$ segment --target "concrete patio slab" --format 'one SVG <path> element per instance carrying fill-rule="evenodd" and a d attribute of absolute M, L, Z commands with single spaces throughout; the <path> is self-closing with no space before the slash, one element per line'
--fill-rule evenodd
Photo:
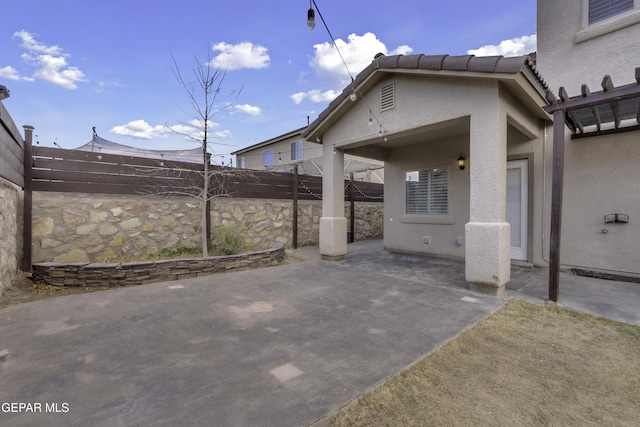
<path fill-rule="evenodd" d="M 470 292 L 464 279 L 464 263 L 460 260 L 383 252 L 381 241 L 351 243 L 344 262 L 320 261 L 317 247 L 298 249 L 295 253 L 309 261 L 276 267 L 64 297 L 19 305 L 0 310 L 0 397 L 0 425 L 97 426 L 163 425 L 218 426 L 308 426 L 322 420 L 381 382 L 399 372 L 500 308 L 505 299 Z M 640 284 L 612 282 L 562 274 L 561 304 L 597 315 L 640 325 Z M 505 298 L 516 297 L 539 303 L 547 301 L 546 270 L 514 267 Z"/>
<path fill-rule="evenodd" d="M 474 294 L 462 288 L 428 284 L 356 269 L 337 263 L 313 260 L 291 265 L 63 297 L 15 306 L 0 311 L 0 350 L 7 349 L 8 355 L 0 364 L 0 402 L 40 404 L 40 412 L 14 411 L 10 405 L 0 412 L 0 425 L 23 426 L 121 426 L 142 425 L 237 426 L 306 426 L 324 418 L 497 310 L 504 301 L 493 297 Z"/>

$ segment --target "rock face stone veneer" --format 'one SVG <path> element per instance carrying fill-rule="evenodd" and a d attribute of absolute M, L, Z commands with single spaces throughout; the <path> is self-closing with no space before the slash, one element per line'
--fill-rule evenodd
<path fill-rule="evenodd" d="M 33 262 L 80 263 L 122 263 L 157 253 L 164 249 L 200 246 L 201 205 L 197 200 L 189 198 L 175 198 L 171 199 L 146 195 L 132 196 L 71 193 L 55 193 L 33 192 L 33 235 L 32 242 Z M 277 242 L 291 248 L 293 211 L 291 200 L 253 199 L 228 198 L 213 199 L 211 206 L 211 220 L 214 233 L 217 226 L 231 224 L 241 227 L 245 233 L 245 242 L 247 250 L 258 250 L 273 247 Z M 322 201 L 298 201 L 298 246 L 318 245 L 319 221 L 322 214 Z M 383 221 L 383 203 L 357 203 L 356 207 L 356 240 L 378 239 L 382 237 Z M 345 209 L 345 217 L 349 216 L 348 205 Z M 215 245 L 215 233 L 212 238 Z"/>
<path fill-rule="evenodd" d="M 202 258 L 189 258 L 153 261 L 121 263 L 71 263 L 67 264 L 53 263 L 34 263 L 33 280 L 38 282 L 56 286 L 85 287 L 108 287 L 138 285 L 148 283 L 183 279 L 223 272 L 276 265 L 283 259 L 285 254 L 283 244 L 277 244 L 273 249 L 228 256 L 218 256 Z"/>
<path fill-rule="evenodd" d="M 19 212 L 19 192 L 15 186 L 0 178 L 0 295 L 2 295 L 5 289 L 10 287 L 17 270 L 18 264 L 18 250 L 21 250 L 22 244 L 18 245 L 18 233 L 22 232 L 18 224 L 21 219 Z"/>

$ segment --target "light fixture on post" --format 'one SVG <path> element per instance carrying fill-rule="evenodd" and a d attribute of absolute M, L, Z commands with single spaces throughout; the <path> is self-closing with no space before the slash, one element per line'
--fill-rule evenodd
<path fill-rule="evenodd" d="M 310 30 L 313 30 L 315 27 L 315 13 L 312 7 L 312 0 L 310 0 L 310 7 L 307 14 L 307 25 Z"/>
<path fill-rule="evenodd" d="M 461 153 L 457 160 L 457 164 L 460 170 L 464 170 L 465 168 L 465 160 L 466 160 Z"/>

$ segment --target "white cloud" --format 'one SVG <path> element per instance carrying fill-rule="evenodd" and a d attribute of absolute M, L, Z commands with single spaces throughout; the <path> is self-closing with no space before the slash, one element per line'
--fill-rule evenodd
<path fill-rule="evenodd" d="M 227 138 L 232 136 L 232 135 L 231 131 L 227 130 L 222 130 L 224 131 L 218 131 L 213 133 L 212 136 L 214 138 Z"/>
<path fill-rule="evenodd" d="M 49 46 L 37 42 L 32 34 L 24 30 L 21 30 L 14 33 L 14 38 L 17 37 L 22 39 L 21 46 L 29 51 L 36 52 L 44 54 L 55 55 L 59 56 L 64 55 L 61 48 L 57 45 Z"/>
<path fill-rule="evenodd" d="M 240 111 L 249 115 L 259 115 L 261 114 L 261 110 L 259 107 L 250 105 L 248 104 L 244 104 L 240 105 L 236 105 L 235 108 L 236 109 Z"/>
<path fill-rule="evenodd" d="M 7 67 L 0 68 L 0 78 L 2 78 L 10 80 L 20 80 L 21 78 L 17 70 L 14 68 L 10 66 L 5 66 Z"/>
<path fill-rule="evenodd" d="M 67 60 L 70 56 L 64 53 L 62 49 L 57 45 L 51 46 L 37 42 L 32 34 L 24 30 L 14 32 L 14 38 L 20 38 L 22 41 L 21 46 L 28 51 L 20 56 L 22 59 L 36 68 L 32 77 L 23 77 L 24 80 L 29 80 L 40 79 L 49 82 L 67 89 L 76 89 L 78 83 L 87 81 L 84 74 L 79 68 L 68 65 Z M 5 67 L 3 70 L 8 69 L 13 67 Z M 17 70 L 13 75 L 18 75 Z"/>
<path fill-rule="evenodd" d="M 242 42 L 234 45 L 223 42 L 213 45 L 212 50 L 221 52 L 212 61 L 212 65 L 217 68 L 231 70 L 246 68 L 253 69 L 260 69 L 269 66 L 270 59 L 266 47 L 248 42 Z"/>
<path fill-rule="evenodd" d="M 313 102 L 318 103 L 326 103 L 331 101 L 337 97 L 339 93 L 333 90 L 321 91 L 316 89 L 305 92 L 299 92 L 294 94 L 290 96 L 295 104 L 300 104 L 304 99 L 308 99 Z"/>
<path fill-rule="evenodd" d="M 386 46 L 374 33 L 368 32 L 360 36 L 353 34 L 349 35 L 347 43 L 341 39 L 336 39 L 336 44 L 340 52 L 331 44 L 327 42 L 320 44 L 314 45 L 315 54 L 310 63 L 313 69 L 320 78 L 334 89 L 341 89 L 351 81 L 350 71 L 354 77 L 371 63 L 378 52 L 387 55 L 406 54 L 411 53 L 413 49 L 405 44 L 391 51 Z M 349 70 L 345 66 L 340 57 L 340 53 Z"/>
<path fill-rule="evenodd" d="M 305 92 L 298 92 L 296 93 L 291 95 L 290 97 L 293 101 L 295 104 L 299 104 L 307 97 L 307 93 Z"/>
<path fill-rule="evenodd" d="M 327 42 L 314 45 L 314 55 L 309 64 L 316 76 L 320 79 L 322 86 L 331 88 L 327 90 L 315 89 L 309 91 L 293 93 L 290 97 L 294 103 L 299 104 L 306 99 L 313 102 L 322 103 L 333 100 L 351 80 L 351 76 L 355 77 L 359 73 L 372 62 L 376 54 L 381 53 L 388 55 L 409 54 L 414 50 L 406 44 L 391 50 L 370 31 L 360 36 L 355 34 L 349 35 L 346 42 L 341 39 L 335 39 L 339 52 L 334 45 Z M 301 74 L 300 83 L 303 76 L 306 80 L 306 74 Z M 342 60 L 346 63 L 346 67 Z"/>
<path fill-rule="evenodd" d="M 482 56 L 493 56 L 497 55 L 510 56 L 519 56 L 528 54 L 532 52 L 536 51 L 537 41 L 537 34 L 532 34 L 534 35 L 520 37 L 502 41 L 497 45 L 486 45 L 476 49 L 469 50 L 467 53 L 471 55 Z"/>
<path fill-rule="evenodd" d="M 170 130 L 161 125 L 152 126 L 143 120 L 134 120 L 124 125 L 116 126 L 111 129 L 111 132 L 119 135 L 130 136 L 134 138 L 143 139 L 161 138 L 166 137 L 166 135 Z"/>
<path fill-rule="evenodd" d="M 152 126 L 143 119 L 131 121 L 124 125 L 115 126 L 111 130 L 113 134 L 128 136 L 139 139 L 149 140 L 151 139 L 166 138 L 171 135 L 178 134 L 189 140 L 201 141 L 204 137 L 202 123 L 200 120 L 194 119 L 187 123 L 183 123 L 170 126 L 162 125 Z M 209 122 L 208 138 L 226 138 L 232 136 L 231 131 L 227 130 L 212 131 L 221 127 L 220 123 L 214 122 Z"/>

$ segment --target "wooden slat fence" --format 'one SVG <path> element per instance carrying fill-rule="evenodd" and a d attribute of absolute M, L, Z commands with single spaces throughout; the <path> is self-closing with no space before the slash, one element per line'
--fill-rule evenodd
<path fill-rule="evenodd" d="M 0 103 L 0 177 L 12 182 L 21 187 L 24 187 L 24 141 L 8 112 L 2 103 Z"/>
<path fill-rule="evenodd" d="M 118 194 L 196 194 L 202 187 L 202 164 L 89 152 L 36 146 L 33 150 L 33 191 Z M 294 195 L 293 184 L 294 180 L 293 173 L 245 170 L 211 165 L 211 194 L 245 198 L 293 199 Z M 299 200 L 320 200 L 322 196 L 322 177 L 299 175 L 297 192 Z M 383 202 L 383 184 L 354 182 L 354 201 Z M 345 201 L 349 196 L 349 181 L 345 179 Z"/>

